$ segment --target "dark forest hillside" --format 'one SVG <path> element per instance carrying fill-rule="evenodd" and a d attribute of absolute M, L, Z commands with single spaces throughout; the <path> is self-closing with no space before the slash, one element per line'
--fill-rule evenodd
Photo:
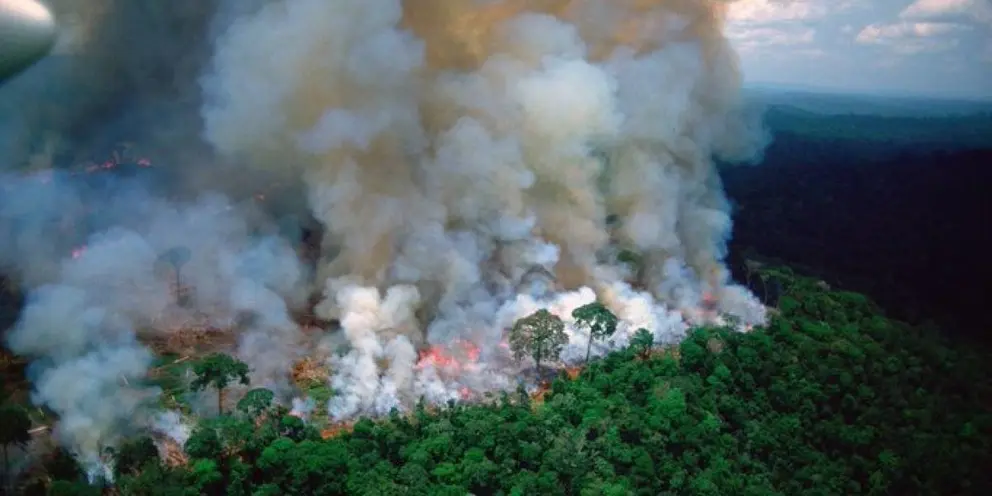
<path fill-rule="evenodd" d="M 866 116 L 830 116 L 809 113 L 809 120 L 797 124 L 798 114 L 791 111 L 791 122 L 774 117 L 781 109 L 772 108 L 769 124 L 775 136 L 762 164 L 756 167 L 734 167 L 723 170 L 725 186 L 736 207 L 732 254 L 738 261 L 754 253 L 809 267 L 824 278 L 849 289 L 867 292 L 893 314 L 915 320 L 933 319 L 948 323 L 954 332 L 974 333 L 991 320 L 984 308 L 992 267 L 987 252 L 992 201 L 989 185 L 992 178 L 992 145 L 980 149 L 969 137 L 959 142 L 948 141 L 961 122 L 972 122 L 976 128 L 989 128 L 992 117 L 979 115 L 960 120 L 952 118 L 901 118 L 908 123 L 899 129 L 885 127 L 891 119 Z M 910 140 L 911 135 L 929 128 L 936 139 Z M 859 134 L 881 136 L 888 144 L 857 138 Z M 856 129 L 846 127 L 860 121 Z M 820 128 L 816 136 L 808 130 Z"/>

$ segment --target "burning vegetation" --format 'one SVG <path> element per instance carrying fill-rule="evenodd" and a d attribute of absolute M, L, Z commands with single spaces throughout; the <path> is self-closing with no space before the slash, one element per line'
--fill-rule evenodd
<path fill-rule="evenodd" d="M 98 9 L 56 0 L 56 16 L 73 25 L 61 62 L 24 74 L 18 85 L 0 88 L 0 97 L 56 103 L 0 119 L 0 152 L 3 163 L 32 164 L 33 173 L 6 172 L 0 204 L 0 264 L 28 296 L 5 341 L 10 350 L 32 361 L 32 400 L 59 418 L 53 435 L 96 479 L 117 477 L 105 454 L 134 431 L 153 430 L 184 446 L 190 458 L 203 458 L 207 446 L 186 442 L 191 430 L 226 432 L 229 415 L 255 415 L 267 390 L 278 413 L 255 425 L 298 440 L 317 426 L 364 426 L 356 419 L 486 401 L 516 390 L 535 392 L 561 371 L 630 347 L 675 346 L 697 325 L 728 325 L 740 331 L 766 322 L 766 307 L 733 280 L 723 262 L 731 218 L 713 161 L 743 161 L 758 157 L 767 140 L 759 121 L 741 103 L 736 59 L 722 33 L 724 2 L 663 0 L 605 3 L 582 0 L 499 1 L 289 0 L 279 7 L 251 2 L 178 0 L 162 7 L 118 0 L 100 0 Z M 121 144 L 104 157 L 64 169 L 59 159 L 98 147 L 123 131 L 139 145 Z M 274 46 L 283 51 L 279 57 L 256 57 Z M 217 454 L 227 462 L 236 445 Z"/>

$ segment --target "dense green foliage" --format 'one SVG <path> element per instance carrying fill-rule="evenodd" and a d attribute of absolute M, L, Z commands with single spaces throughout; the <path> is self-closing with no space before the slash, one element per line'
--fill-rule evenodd
<path fill-rule="evenodd" d="M 236 381 L 244 385 L 248 385 L 250 381 L 248 375 L 250 371 L 246 364 L 228 355 L 220 353 L 214 353 L 197 362 L 193 367 L 194 378 L 191 384 L 192 391 L 201 391 L 211 386 L 218 390 L 218 412 L 223 414 L 224 391 L 227 386 Z"/>
<path fill-rule="evenodd" d="M 575 320 L 577 326 L 588 331 L 590 338 L 588 342 L 586 351 L 585 362 L 588 363 L 590 359 L 592 345 L 596 340 L 608 338 L 616 331 L 618 324 L 618 318 L 601 303 L 597 301 L 582 306 L 576 309 L 572 312 L 572 316 Z"/>
<path fill-rule="evenodd" d="M 7 489 L 11 480 L 7 475 L 10 471 L 10 463 L 9 450 L 14 446 L 26 446 L 30 439 L 29 429 L 31 428 L 31 421 L 27 413 L 21 406 L 10 403 L 5 403 L 0 406 L 0 450 L 2 450 L 2 477 L 0 477 L 0 488 Z"/>
<path fill-rule="evenodd" d="M 312 428 L 271 403 L 271 395 L 253 391 L 237 411 L 201 422 L 187 443 L 188 465 L 169 469 L 150 456 L 146 441 L 129 447 L 116 485 L 123 494 L 162 495 L 210 494 L 255 495 L 404 494 L 408 495 L 523 494 L 560 495 L 720 495 L 987 494 L 992 417 L 984 407 L 991 396 L 984 363 L 978 351 L 952 348 L 927 329 L 916 329 L 885 318 L 873 304 L 859 294 L 831 291 L 825 285 L 780 271 L 778 312 L 768 328 L 745 334 L 722 329 L 698 329 L 677 349 L 644 354 L 637 346 L 593 362 L 573 381 L 561 375 L 540 402 L 521 392 L 495 397 L 492 405 L 452 405 L 434 413 L 421 406 L 409 415 L 394 414 L 380 421 L 360 420 L 350 432 L 323 441 Z"/>
<path fill-rule="evenodd" d="M 515 358 L 519 360 L 526 356 L 531 356 L 535 361 L 538 377 L 541 377 L 542 360 L 557 360 L 564 346 L 568 341 L 564 323 L 560 318 L 544 308 L 531 315 L 518 320 L 514 325 L 509 334 L 509 345 Z"/>

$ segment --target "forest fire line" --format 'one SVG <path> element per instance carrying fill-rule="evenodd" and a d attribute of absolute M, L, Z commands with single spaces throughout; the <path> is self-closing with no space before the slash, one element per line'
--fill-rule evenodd
<path fill-rule="evenodd" d="M 763 319 L 743 290 L 729 286 L 726 271 L 703 273 L 719 261 L 731 224 L 712 157 L 733 162 L 757 155 L 767 140 L 750 115 L 737 107 L 738 72 L 711 2 L 472 2 L 401 2 L 294 0 L 290 9 L 215 7 L 165 9 L 152 16 L 121 1 L 94 18 L 73 48 L 84 63 L 68 65 L 66 88 L 85 82 L 79 100 L 23 119 L 25 136 L 52 138 L 50 156 L 61 168 L 24 179 L 49 182 L 6 202 L 13 213 L 11 253 L 29 296 L 10 341 L 13 350 L 37 361 L 33 400 L 59 415 L 59 437 L 90 470 L 103 469 L 102 450 L 145 424 L 136 394 L 160 395 L 158 388 L 139 380 L 166 351 L 185 350 L 198 357 L 220 354 L 243 361 L 246 387 L 270 389 L 279 404 L 305 402 L 298 412 L 348 430 L 348 420 L 410 411 L 419 400 L 440 409 L 451 402 L 484 402 L 495 393 L 546 388 L 547 374 L 621 348 L 642 328 L 659 344 L 684 337 L 688 323 L 736 311 L 757 322 Z M 121 44 L 114 27 L 146 19 L 204 33 Z M 577 321 L 573 309 L 600 301 L 611 308 L 620 324 L 603 333 Z M 191 62 L 161 84 L 150 84 L 146 68 L 178 57 Z M 306 388 L 291 379 L 294 363 L 305 355 L 320 363 Z M 287 31 L 279 58 L 247 57 Z M 151 160 L 118 139 L 122 131 L 142 142 L 142 151 L 177 150 Z M 545 330 L 514 325 L 537 312 L 555 315 Z M 241 391 L 217 392 L 217 413 Z M 611 254 L 626 246 L 638 252 L 630 264 Z M 158 160 L 179 155 L 187 160 L 161 167 Z M 91 161 L 62 161 L 62 150 Z M 312 313 L 312 334 L 298 312 Z"/>
<path fill-rule="evenodd" d="M 88 173 L 93 173 L 102 170 L 114 169 L 115 168 L 125 164 L 132 163 L 138 167 L 147 168 L 152 167 L 152 164 L 150 160 L 146 158 L 140 158 L 132 162 L 127 162 L 114 159 L 97 164 L 95 163 L 91 163 L 83 167 L 83 170 Z"/>
<path fill-rule="evenodd" d="M 116 149 L 111 152 L 109 157 L 102 161 L 86 160 L 80 164 L 69 169 L 71 175 L 77 175 L 81 172 L 91 174 L 119 169 L 120 167 L 132 166 L 145 169 L 150 168 L 154 166 L 152 158 L 140 155 L 136 156 L 130 152 L 134 145 L 127 144 L 117 145 Z"/>
<path fill-rule="evenodd" d="M 521 380 L 521 368 L 506 366 L 514 352 L 505 336 L 509 330 L 504 328 L 504 338 L 498 343 L 497 354 L 503 358 L 497 364 L 482 356 L 480 346 L 465 339 L 457 339 L 449 343 L 431 346 L 418 350 L 413 370 L 425 371 L 441 381 L 448 397 L 461 403 L 478 402 L 495 389 L 487 383 L 478 382 L 478 378 L 491 372 L 508 378 L 511 384 Z M 235 353 L 238 348 L 237 329 L 201 329 L 195 324 L 184 322 L 177 325 L 156 323 L 154 334 L 173 336 L 151 347 L 160 351 L 182 350 L 186 352 L 199 353 L 206 349 Z M 700 321 L 713 321 L 721 318 L 720 296 L 711 291 L 703 290 L 695 306 L 672 310 L 682 316 L 682 321 L 689 326 Z M 125 174 L 121 168 L 152 168 L 151 160 L 144 158 L 133 160 L 115 153 L 110 159 L 99 164 L 92 163 L 68 172 L 68 176 L 79 176 L 81 171 L 87 174 Z M 551 388 L 549 380 L 527 380 L 530 397 L 537 404 L 541 403 Z M 354 425 L 354 419 L 335 421 L 321 430 L 322 437 L 327 438 L 350 432 Z M 308 247 L 319 252 L 318 246 L 323 236 L 322 227 L 312 228 L 316 235 L 296 241 L 296 254 L 307 252 Z M 244 200 L 263 202 L 277 198 L 279 184 L 275 183 L 256 191 Z M 91 205 L 66 210 L 65 217 L 70 225 L 83 216 L 92 214 L 94 209 Z M 564 367 L 573 360 L 550 363 L 552 369 L 564 371 L 569 379 L 576 379 L 584 367 Z M 72 260 L 79 260 L 85 256 L 89 247 L 83 244 L 71 248 L 66 255 Z M 328 322 L 317 324 L 317 333 L 333 332 L 335 325 Z M 648 292 L 648 288 L 639 281 L 626 281 L 634 290 Z M 298 259 L 313 269 L 318 261 L 300 255 Z M 316 315 L 315 306 L 319 299 L 306 306 L 308 314 Z M 293 316 L 299 326 L 308 330 L 313 328 Z M 333 381 L 333 371 L 324 370 L 325 378 Z M 555 291 L 567 293 L 567 289 L 555 284 Z M 38 176 L 50 180 L 53 174 L 49 172 Z M 174 288 L 177 302 L 182 288 Z M 93 251 L 98 252 L 100 248 L 94 244 Z M 555 280 L 555 276 L 549 272 L 549 279 Z M 559 316 L 567 318 L 567 311 Z M 409 412 L 408 407 L 400 410 Z M 308 417 L 301 412 L 301 418 Z"/>
<path fill-rule="evenodd" d="M 320 431 L 321 436 L 324 440 L 352 432 L 356 422 L 352 420 L 334 423 L 324 428 Z M 530 400 L 536 405 L 543 403 L 547 395 L 551 390 L 551 381 L 541 381 L 535 389 L 529 393 Z M 585 368 L 584 366 L 569 367 L 564 369 L 565 376 L 569 380 L 577 380 Z M 471 390 L 464 387 L 461 389 L 463 400 L 468 400 L 471 396 Z M 431 410 L 438 407 L 431 407 Z"/>
<path fill-rule="evenodd" d="M 424 368 L 432 366 L 439 369 L 445 369 L 452 370 L 456 372 L 468 365 L 479 362 L 481 349 L 478 346 L 470 342 L 463 340 L 458 340 L 447 346 L 442 346 L 434 345 L 420 351 L 416 369 L 420 370 Z"/>
<path fill-rule="evenodd" d="M 36 181 L 41 184 L 48 185 L 52 184 L 55 174 L 58 173 L 64 174 L 70 177 L 79 177 L 85 175 L 94 175 L 107 173 L 127 167 L 134 167 L 138 169 L 150 169 L 154 167 L 153 162 L 148 158 L 140 158 L 129 160 L 113 159 L 113 158 L 100 163 L 90 161 L 64 170 L 60 169 L 46 169 L 25 173 L 22 178 L 23 179 Z M 12 183 L 0 184 L 0 190 L 10 188 Z"/>

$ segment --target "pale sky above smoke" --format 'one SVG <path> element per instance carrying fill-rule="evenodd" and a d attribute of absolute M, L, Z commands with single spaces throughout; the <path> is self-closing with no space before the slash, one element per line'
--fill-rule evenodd
<path fill-rule="evenodd" d="M 798 85 L 829 89 L 878 93 L 910 93 L 940 96 L 992 98 L 992 0 L 740 0 L 730 7 L 728 34 L 741 56 L 746 82 Z"/>

